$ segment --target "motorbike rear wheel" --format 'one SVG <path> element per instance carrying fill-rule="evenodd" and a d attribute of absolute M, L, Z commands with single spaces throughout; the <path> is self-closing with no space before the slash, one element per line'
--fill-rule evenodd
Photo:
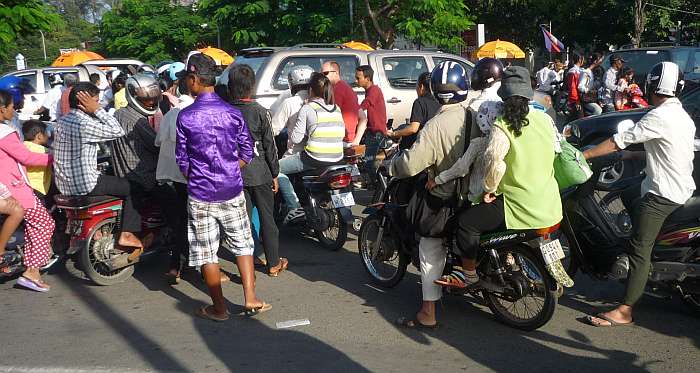
<path fill-rule="evenodd" d="M 405 274 L 410 260 L 409 256 L 401 253 L 399 247 L 388 247 L 389 237 L 383 237 L 382 242 L 377 246 L 377 240 L 382 220 L 381 216 L 375 215 L 371 215 L 364 219 L 358 237 L 358 249 L 363 266 L 369 275 L 373 283 L 386 288 L 393 288 L 401 281 Z M 383 235 L 389 234 L 386 230 Z"/>
<path fill-rule="evenodd" d="M 330 221 L 328 226 L 325 230 L 316 232 L 316 236 L 322 246 L 333 251 L 338 251 L 343 247 L 347 239 L 347 223 L 342 216 L 338 209 L 330 208 L 323 208 L 324 212 L 326 212 Z"/>
<path fill-rule="evenodd" d="M 85 246 L 80 253 L 80 262 L 81 268 L 90 280 L 99 285 L 104 286 L 108 286 L 123 282 L 132 276 L 134 272 L 134 265 L 114 270 L 110 270 L 108 266 L 104 263 L 105 258 L 103 253 L 110 253 L 114 251 L 116 227 L 116 219 L 107 219 L 97 224 L 90 234 Z"/>
<path fill-rule="evenodd" d="M 526 331 L 531 331 L 537 329 L 545 324 L 552 318 L 557 302 L 557 285 L 555 281 L 549 274 L 542 259 L 533 253 L 533 249 L 525 245 L 497 249 L 501 262 L 501 264 L 506 270 L 504 277 L 512 279 L 520 279 L 519 284 L 527 284 L 524 296 L 516 297 L 487 291 L 483 291 L 483 296 L 488 306 L 499 321 L 509 326 Z M 506 279 L 515 286 L 519 281 Z M 528 306 L 528 300 L 532 301 L 532 307 Z"/>

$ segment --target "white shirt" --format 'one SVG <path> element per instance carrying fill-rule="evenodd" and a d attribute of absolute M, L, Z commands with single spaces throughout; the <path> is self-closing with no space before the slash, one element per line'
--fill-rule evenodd
<path fill-rule="evenodd" d="M 543 68 L 536 72 L 536 76 L 537 84 L 538 85 L 537 90 L 543 92 L 551 92 L 553 88 L 552 87 L 552 83 L 558 81 L 558 75 L 556 71 L 548 68 L 547 66 L 543 67 Z"/>
<path fill-rule="evenodd" d="M 304 104 L 308 96 L 308 91 L 299 91 L 297 94 L 284 100 L 272 118 L 272 124 L 273 135 L 277 135 L 285 128 L 291 132 L 295 123 L 299 111 Z"/>
<path fill-rule="evenodd" d="M 195 101 L 190 96 L 182 95 L 179 98 L 180 104 L 166 113 L 161 122 L 158 133 L 155 140 L 155 145 L 160 147 L 156 173 L 156 179 L 162 181 L 171 181 L 186 184 L 187 182 L 176 162 L 175 154 L 176 140 L 176 125 L 178 115 L 181 110 Z"/>
<path fill-rule="evenodd" d="M 613 105 L 614 103 L 615 92 L 617 91 L 621 92 L 625 89 L 618 85 L 617 84 L 617 80 L 618 70 L 612 67 L 610 67 L 606 72 L 604 76 L 603 89 L 601 94 L 601 98 L 604 105 Z"/>
<path fill-rule="evenodd" d="M 52 121 L 57 119 L 57 115 L 59 103 L 62 95 L 63 89 L 63 85 L 56 85 L 47 92 L 43 102 L 41 106 L 49 110 L 49 114 Z"/>
<path fill-rule="evenodd" d="M 660 196 L 678 204 L 684 204 L 692 195 L 696 187 L 692 176 L 693 168 L 695 126 L 693 121 L 684 109 L 677 98 L 671 98 L 649 112 L 643 117 L 631 128 L 615 135 L 613 139 L 619 148 L 623 149 L 632 144 L 643 143 L 646 153 L 646 177 L 641 186 L 642 196 L 648 192 Z"/>

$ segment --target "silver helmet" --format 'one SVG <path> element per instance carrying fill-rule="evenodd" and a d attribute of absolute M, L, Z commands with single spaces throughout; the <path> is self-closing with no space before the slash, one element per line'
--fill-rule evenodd
<path fill-rule="evenodd" d="M 304 65 L 294 67 L 289 73 L 288 76 L 288 83 L 290 88 L 301 85 L 309 84 L 312 75 L 314 71 L 310 66 Z"/>
<path fill-rule="evenodd" d="M 128 104 L 142 114 L 148 116 L 153 115 L 157 112 L 162 93 L 155 75 L 150 73 L 141 73 L 132 76 L 126 80 L 126 97 Z"/>

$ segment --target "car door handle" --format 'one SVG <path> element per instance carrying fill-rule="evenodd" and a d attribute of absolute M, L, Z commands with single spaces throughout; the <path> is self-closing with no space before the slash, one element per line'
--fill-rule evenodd
<path fill-rule="evenodd" d="M 390 98 L 392 99 L 387 100 L 387 103 L 391 103 L 393 104 L 400 103 L 401 101 L 401 100 L 395 97 Z"/>

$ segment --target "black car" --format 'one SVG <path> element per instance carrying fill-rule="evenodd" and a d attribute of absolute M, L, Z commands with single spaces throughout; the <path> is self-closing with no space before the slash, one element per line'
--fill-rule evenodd
<path fill-rule="evenodd" d="M 590 147 L 599 143 L 617 133 L 617 127 L 619 123 L 625 120 L 636 122 L 652 108 L 630 110 L 613 112 L 584 118 L 570 122 L 564 129 L 568 141 L 582 148 Z M 619 162 L 617 165 L 601 175 L 599 186 L 604 189 L 624 178 L 637 175 L 644 169 L 644 162 L 636 161 Z M 700 139 L 700 86 L 684 91 L 680 98 L 684 108 L 695 122 L 696 130 L 696 139 Z M 694 177 L 696 181 L 696 185 L 700 185 L 700 153 L 696 144 L 696 155 L 694 163 Z M 631 150 L 644 150 L 640 145 L 636 145 Z"/>
<path fill-rule="evenodd" d="M 685 79 L 689 82 L 689 86 L 700 83 L 700 47 L 698 46 L 650 45 L 642 48 L 631 48 L 624 47 L 606 56 L 602 65 L 606 71 L 610 66 L 610 57 L 613 55 L 620 55 L 625 61 L 625 65 L 634 69 L 635 73 L 635 82 L 643 84 L 650 69 L 656 64 L 663 61 L 668 61 L 676 63 L 684 73 Z"/>

